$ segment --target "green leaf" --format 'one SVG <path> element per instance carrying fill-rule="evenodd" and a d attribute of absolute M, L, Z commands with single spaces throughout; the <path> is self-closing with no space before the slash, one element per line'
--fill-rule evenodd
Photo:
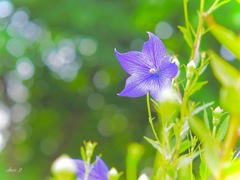
<path fill-rule="evenodd" d="M 189 120 L 190 127 L 194 134 L 202 141 L 204 150 L 204 158 L 207 166 L 211 172 L 214 176 L 215 177 L 219 177 L 220 169 L 220 151 L 221 153 L 220 147 L 217 141 L 213 139 L 213 138 L 210 133 L 210 132 L 206 127 L 202 121 L 195 116 Z"/>
<path fill-rule="evenodd" d="M 220 125 L 219 129 L 218 127 L 217 135 L 216 135 L 219 140 L 222 141 L 224 138 L 226 134 L 228 128 L 229 120 L 229 116 L 227 116 Z"/>
<path fill-rule="evenodd" d="M 220 102 L 221 106 L 231 113 L 236 114 L 240 114 L 240 90 L 235 87 L 230 87 L 226 88 L 222 88 L 220 92 Z"/>
<path fill-rule="evenodd" d="M 193 116 L 197 114 L 201 111 L 214 104 L 214 102 L 210 102 L 206 104 L 202 104 L 204 105 L 198 107 L 194 109 L 191 115 Z"/>
<path fill-rule="evenodd" d="M 213 72 L 215 76 L 222 85 L 223 86 L 227 87 L 231 86 L 235 84 L 239 76 L 239 72 L 237 70 L 214 52 L 211 50 L 209 50 L 208 53 L 211 58 L 210 62 Z"/>
<path fill-rule="evenodd" d="M 204 85 L 208 83 L 208 81 L 203 81 L 205 82 L 198 82 L 193 86 L 195 87 L 192 87 L 189 91 L 189 96 L 190 96 L 196 92 L 197 91 L 201 89 Z"/>
<path fill-rule="evenodd" d="M 209 64 L 210 63 L 206 63 L 201 69 L 200 73 L 198 74 L 200 75 L 204 73 L 207 68 Z"/>
<path fill-rule="evenodd" d="M 199 150 L 198 152 L 189 154 L 188 155 L 184 155 L 178 158 L 175 162 L 175 163 L 178 163 L 177 167 L 178 171 L 178 179 L 190 179 L 194 180 L 195 178 L 193 173 L 192 173 L 190 169 L 190 165 L 194 160 L 195 159 L 199 156 Z"/>
<path fill-rule="evenodd" d="M 240 43 L 238 39 L 236 34 L 230 30 L 222 26 L 217 24 L 214 20 L 212 16 L 210 16 L 210 15 L 206 17 L 206 21 L 208 26 L 210 27 L 210 31 L 215 37 L 218 41 L 228 49 L 235 55 L 236 55 L 237 59 L 240 60 L 240 50 L 239 52 L 240 47 Z"/>
<path fill-rule="evenodd" d="M 216 10 L 225 4 L 231 1 L 232 0 L 224 0 L 220 2 L 215 6 L 215 7 L 209 14 Z"/>
<path fill-rule="evenodd" d="M 159 153 L 163 154 L 161 153 L 163 153 L 161 146 L 160 148 L 160 145 L 158 141 L 155 141 L 149 138 L 145 137 L 143 138 L 146 139 L 153 147 L 159 151 Z"/>
<path fill-rule="evenodd" d="M 201 179 L 207 179 L 210 175 L 210 171 L 208 167 L 207 167 L 205 162 L 203 159 L 200 164 L 199 171 L 200 169 L 200 175 Z"/>
<path fill-rule="evenodd" d="M 203 117 L 204 118 L 204 122 L 207 128 L 210 130 L 210 121 L 208 117 L 208 115 L 205 107 Z"/>
<path fill-rule="evenodd" d="M 221 150 L 220 146 L 217 141 L 212 138 L 207 139 L 209 140 L 204 141 L 204 159 L 206 163 L 207 166 L 216 179 L 218 179 L 220 173 L 221 161 L 220 159 L 221 155 Z"/>
<path fill-rule="evenodd" d="M 184 27 L 180 26 L 178 26 L 178 27 L 183 34 L 183 36 L 185 40 L 189 46 L 191 49 L 193 45 L 193 41 L 190 31 L 188 31 L 188 29 Z"/>
<path fill-rule="evenodd" d="M 82 145 L 80 148 L 80 153 L 83 160 L 86 161 L 87 159 L 84 147 Z"/>
<path fill-rule="evenodd" d="M 208 130 L 204 124 L 200 119 L 195 116 L 189 119 L 189 124 L 190 128 L 197 137 L 203 142 L 208 141 L 212 139 L 212 137 L 209 130 Z"/>
<path fill-rule="evenodd" d="M 191 141 L 187 140 L 185 140 L 181 145 L 179 150 L 179 154 L 184 152 L 189 148 L 190 148 L 192 144 Z"/>

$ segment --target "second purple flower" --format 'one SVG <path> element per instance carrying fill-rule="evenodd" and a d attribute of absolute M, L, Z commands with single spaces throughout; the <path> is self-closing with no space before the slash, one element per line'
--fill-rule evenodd
<path fill-rule="evenodd" d="M 161 91 L 167 88 L 171 87 L 172 79 L 176 76 L 178 72 L 178 68 L 176 64 L 171 62 L 172 57 L 167 55 L 166 54 L 166 49 L 164 45 L 160 39 L 155 35 L 149 32 L 148 31 L 149 41 L 145 42 L 142 48 L 142 52 L 136 51 L 132 51 L 125 53 L 120 53 L 115 49 L 116 56 L 120 63 L 123 68 L 130 76 L 126 81 L 125 89 L 117 95 L 121 96 L 134 97 L 139 97 L 149 93 L 154 99 L 159 100 L 160 95 Z"/>

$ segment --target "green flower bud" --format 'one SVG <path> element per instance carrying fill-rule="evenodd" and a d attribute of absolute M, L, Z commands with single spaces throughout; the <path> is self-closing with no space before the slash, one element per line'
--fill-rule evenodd
<path fill-rule="evenodd" d="M 119 173 L 116 169 L 117 168 L 112 167 L 114 168 L 111 168 L 108 174 L 109 178 L 109 180 L 118 180 L 119 178 L 122 174 L 123 173 Z"/>
<path fill-rule="evenodd" d="M 222 114 L 223 111 L 219 106 L 213 110 L 213 125 L 216 126 L 217 126 L 220 120 L 220 118 Z"/>
<path fill-rule="evenodd" d="M 191 60 L 187 65 L 187 79 L 191 79 L 193 76 L 196 69 L 196 65 L 194 61 L 195 60 Z"/>
<path fill-rule="evenodd" d="M 89 163 L 90 161 L 90 160 L 93 154 L 95 148 L 97 144 L 98 143 L 94 142 L 88 141 L 89 142 L 84 142 L 85 150 L 86 159 Z"/>

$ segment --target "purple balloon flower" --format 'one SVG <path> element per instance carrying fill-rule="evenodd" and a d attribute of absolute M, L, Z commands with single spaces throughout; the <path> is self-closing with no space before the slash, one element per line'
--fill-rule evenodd
<path fill-rule="evenodd" d="M 96 160 L 95 164 L 91 164 L 90 167 L 90 172 L 88 178 L 88 180 L 108 180 L 108 172 L 109 170 L 107 166 L 103 161 L 101 158 L 97 157 L 96 156 Z M 76 173 L 78 180 L 83 180 L 85 175 L 85 165 L 83 160 L 78 159 L 74 159 L 75 164 L 76 162 L 77 167 L 77 171 Z"/>
<path fill-rule="evenodd" d="M 178 68 L 176 64 L 171 62 L 172 57 L 167 55 L 166 54 L 166 49 L 164 45 L 160 39 L 155 35 L 149 32 L 148 31 L 149 41 L 145 42 L 142 48 L 142 52 L 136 51 L 132 51 L 125 53 L 120 53 L 115 49 L 116 56 L 120 63 L 123 68 L 130 76 L 126 81 L 125 89 L 117 95 L 121 96 L 134 97 L 139 97 L 144 95 L 148 93 L 155 99 L 159 100 L 161 91 L 166 88 L 172 87 L 171 86 L 172 79 L 176 76 L 178 72 Z"/>

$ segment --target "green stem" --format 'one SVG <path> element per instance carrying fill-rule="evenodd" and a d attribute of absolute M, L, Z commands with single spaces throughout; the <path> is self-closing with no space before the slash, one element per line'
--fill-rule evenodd
<path fill-rule="evenodd" d="M 190 60 L 198 60 L 199 53 L 199 49 L 202 35 L 203 33 L 202 34 L 203 26 L 203 21 L 205 16 L 204 15 L 204 0 L 201 0 L 200 5 L 199 20 L 199 21 L 198 25 L 195 39 L 192 49 L 191 58 Z"/>
<path fill-rule="evenodd" d="M 217 126 L 214 125 L 213 128 L 212 136 L 215 137 L 216 133 Z"/>
<path fill-rule="evenodd" d="M 184 0 L 184 14 L 186 27 L 189 32 L 190 32 L 190 29 L 188 17 L 188 10 L 187 6 L 188 0 Z"/>
<path fill-rule="evenodd" d="M 153 123 L 153 119 L 155 118 L 152 118 L 151 111 L 150 100 L 150 96 L 148 92 L 147 94 L 147 98 L 146 96 L 147 100 L 147 108 L 148 112 L 149 122 L 151 126 L 151 128 L 156 139 L 159 143 L 160 143 L 160 142 L 155 129 Z"/>
<path fill-rule="evenodd" d="M 85 162 L 85 171 L 84 180 L 88 180 L 89 173 L 90 171 L 89 166 L 90 162 L 89 164 L 90 160 L 89 162 Z"/>
<path fill-rule="evenodd" d="M 212 5 L 208 10 L 206 13 L 206 15 L 211 14 L 211 13 L 214 9 L 219 1 L 220 0 L 215 0 L 215 1 Z"/>

